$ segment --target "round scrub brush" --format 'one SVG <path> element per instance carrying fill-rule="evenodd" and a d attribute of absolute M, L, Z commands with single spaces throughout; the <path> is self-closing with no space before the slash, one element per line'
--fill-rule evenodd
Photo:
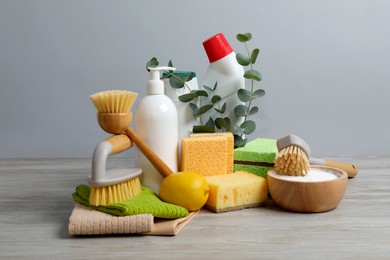
<path fill-rule="evenodd" d="M 130 125 L 132 118 L 132 114 L 130 110 L 134 103 L 139 93 L 123 90 L 109 90 L 105 91 L 99 92 L 90 96 L 91 101 L 95 106 L 98 111 L 97 117 L 99 126 L 105 131 L 109 133 L 116 134 L 122 134 L 126 128 Z"/>
<path fill-rule="evenodd" d="M 347 162 L 339 162 L 317 158 L 310 157 L 311 151 L 310 147 L 304 140 L 297 136 L 291 134 L 277 140 L 277 147 L 279 152 L 275 160 L 275 166 L 276 171 L 280 173 L 285 175 L 298 176 L 305 176 L 309 171 L 310 165 L 321 165 L 328 166 L 340 169 L 346 172 L 349 178 L 352 178 L 356 176 L 358 172 L 357 166 Z"/>
<path fill-rule="evenodd" d="M 284 137 L 277 140 L 277 147 L 279 152 L 275 160 L 275 170 L 279 173 L 286 175 L 295 176 L 304 176 L 308 173 L 310 166 L 309 160 L 310 156 L 310 147 L 301 139 L 296 138 L 294 135 L 289 135 Z"/>
<path fill-rule="evenodd" d="M 107 156 L 121 152 L 130 148 L 133 144 L 127 135 L 123 134 L 124 131 L 113 130 L 119 127 L 129 127 L 131 120 L 131 114 L 129 112 L 138 94 L 134 92 L 118 90 L 111 90 L 97 93 L 89 97 L 98 111 L 98 122 L 102 129 L 110 133 L 117 134 L 98 144 L 94 151 L 92 165 L 92 172 L 89 182 L 91 186 L 90 198 L 89 199 L 90 204 L 96 206 L 125 201 L 132 198 L 141 192 L 141 185 L 138 177 L 142 172 L 140 168 L 121 170 L 122 171 L 115 170 L 107 171 L 105 170 Z"/>

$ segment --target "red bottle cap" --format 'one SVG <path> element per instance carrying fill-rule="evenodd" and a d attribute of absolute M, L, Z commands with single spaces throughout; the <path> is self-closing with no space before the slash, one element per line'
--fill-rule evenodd
<path fill-rule="evenodd" d="M 228 42 L 222 33 L 220 33 L 211 37 L 203 42 L 203 45 L 209 59 L 210 63 L 214 62 L 224 57 L 233 52 L 233 50 Z"/>

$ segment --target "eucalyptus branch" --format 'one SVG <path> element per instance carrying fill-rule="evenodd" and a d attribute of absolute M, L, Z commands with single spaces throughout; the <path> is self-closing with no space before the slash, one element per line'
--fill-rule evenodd
<path fill-rule="evenodd" d="M 254 69 L 253 66 L 257 59 L 259 53 L 259 49 L 253 49 L 252 52 L 250 51 L 247 43 L 252 39 L 252 35 L 249 32 L 244 34 L 238 34 L 236 39 L 244 44 L 247 54 L 248 55 L 244 55 L 239 53 L 236 56 L 237 62 L 244 67 L 248 67 L 249 65 L 249 70 L 246 70 L 243 77 L 250 80 L 250 91 L 243 89 L 237 91 L 238 98 L 246 105 L 240 105 L 236 106 L 234 111 L 237 118 L 243 117 L 243 123 L 239 127 L 240 132 L 235 135 L 235 147 L 245 146 L 247 140 L 244 136 L 250 134 L 255 131 L 256 127 L 256 123 L 253 121 L 248 119 L 248 117 L 257 113 L 258 109 L 257 105 L 252 107 L 252 101 L 255 99 L 264 95 L 265 91 L 262 89 L 255 90 L 254 85 L 255 81 L 261 81 L 262 78 L 260 72 Z"/>
<path fill-rule="evenodd" d="M 177 97 L 180 101 L 188 104 L 192 111 L 194 118 L 199 119 L 201 125 L 193 125 L 193 133 L 207 132 L 228 131 L 234 130 L 234 147 L 241 147 L 245 145 L 247 141 L 246 137 L 255 131 L 257 125 L 253 120 L 249 120 L 249 117 L 257 113 L 259 109 L 257 106 L 253 106 L 253 100 L 265 95 L 265 91 L 262 89 L 255 90 L 255 81 L 261 81 L 262 77 L 260 73 L 252 67 L 256 62 L 259 53 L 259 49 L 255 48 L 251 52 L 247 43 L 253 38 L 249 32 L 244 34 L 237 34 L 236 39 L 245 45 L 246 55 L 238 53 L 236 55 L 237 62 L 244 67 L 250 67 L 244 73 L 243 77 L 250 80 L 250 91 L 244 88 L 237 91 L 237 97 L 243 104 L 238 105 L 234 108 L 227 108 L 225 102 L 221 107 L 221 97 L 216 94 L 217 82 L 212 88 L 204 85 L 202 90 L 192 90 L 186 83 L 194 77 L 191 73 L 185 78 L 177 75 L 172 71 L 168 71 L 161 77 L 169 79 L 170 85 L 176 89 L 185 87 L 190 92 Z M 235 118 L 243 118 L 243 122 L 232 129 L 231 124 L 232 120 L 228 117 L 224 117 L 224 112 L 234 110 Z M 206 114 L 211 110 L 215 110 L 219 116 L 215 118 L 210 117 L 204 124 Z M 156 58 L 154 57 L 147 63 L 147 67 L 155 67 L 159 64 Z M 199 105 L 200 98 L 203 98 L 203 105 Z M 168 66 L 173 67 L 172 61 L 169 61 Z"/>

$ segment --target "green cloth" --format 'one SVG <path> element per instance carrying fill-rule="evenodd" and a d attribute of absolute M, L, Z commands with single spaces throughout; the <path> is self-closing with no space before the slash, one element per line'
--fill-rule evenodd
<path fill-rule="evenodd" d="M 234 171 L 245 171 L 250 172 L 259 176 L 266 178 L 268 170 L 272 169 L 274 161 L 278 153 L 277 147 L 275 139 L 268 139 L 259 138 L 247 143 L 244 147 L 236 148 L 234 151 Z"/>
<path fill-rule="evenodd" d="M 91 188 L 86 185 L 78 185 L 76 189 L 72 196 L 73 200 L 87 207 L 100 211 L 113 215 L 118 216 L 124 216 L 140 214 L 152 214 L 154 217 L 168 219 L 172 219 L 181 218 L 186 216 L 190 213 L 183 207 L 167 203 L 161 201 L 153 191 L 143 186 L 140 194 L 135 197 L 124 202 L 113 203 L 103 206 L 93 206 L 89 204 L 89 196 Z"/>

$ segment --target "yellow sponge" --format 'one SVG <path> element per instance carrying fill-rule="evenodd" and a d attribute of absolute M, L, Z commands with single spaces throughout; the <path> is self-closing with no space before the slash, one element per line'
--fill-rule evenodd
<path fill-rule="evenodd" d="M 182 139 L 182 171 L 189 171 L 196 172 L 205 176 L 210 176 L 231 173 L 233 165 L 233 156 L 230 157 L 228 152 L 230 145 L 228 136 L 217 134 L 209 134 L 207 135 L 197 135 L 185 138 Z"/>
<path fill-rule="evenodd" d="M 218 213 L 223 212 L 237 210 L 245 208 L 261 206 L 267 199 L 268 191 L 267 180 L 264 178 L 245 171 L 240 171 L 234 173 L 215 176 L 210 176 L 206 177 L 210 188 L 208 201 L 206 203 L 206 208 Z"/>
<path fill-rule="evenodd" d="M 234 169 L 234 137 L 232 133 L 230 132 L 222 132 L 220 133 L 195 133 L 190 134 L 190 137 L 194 137 L 211 136 L 209 137 L 216 136 L 223 136 L 227 138 L 227 172 L 224 173 L 233 173 Z"/>

